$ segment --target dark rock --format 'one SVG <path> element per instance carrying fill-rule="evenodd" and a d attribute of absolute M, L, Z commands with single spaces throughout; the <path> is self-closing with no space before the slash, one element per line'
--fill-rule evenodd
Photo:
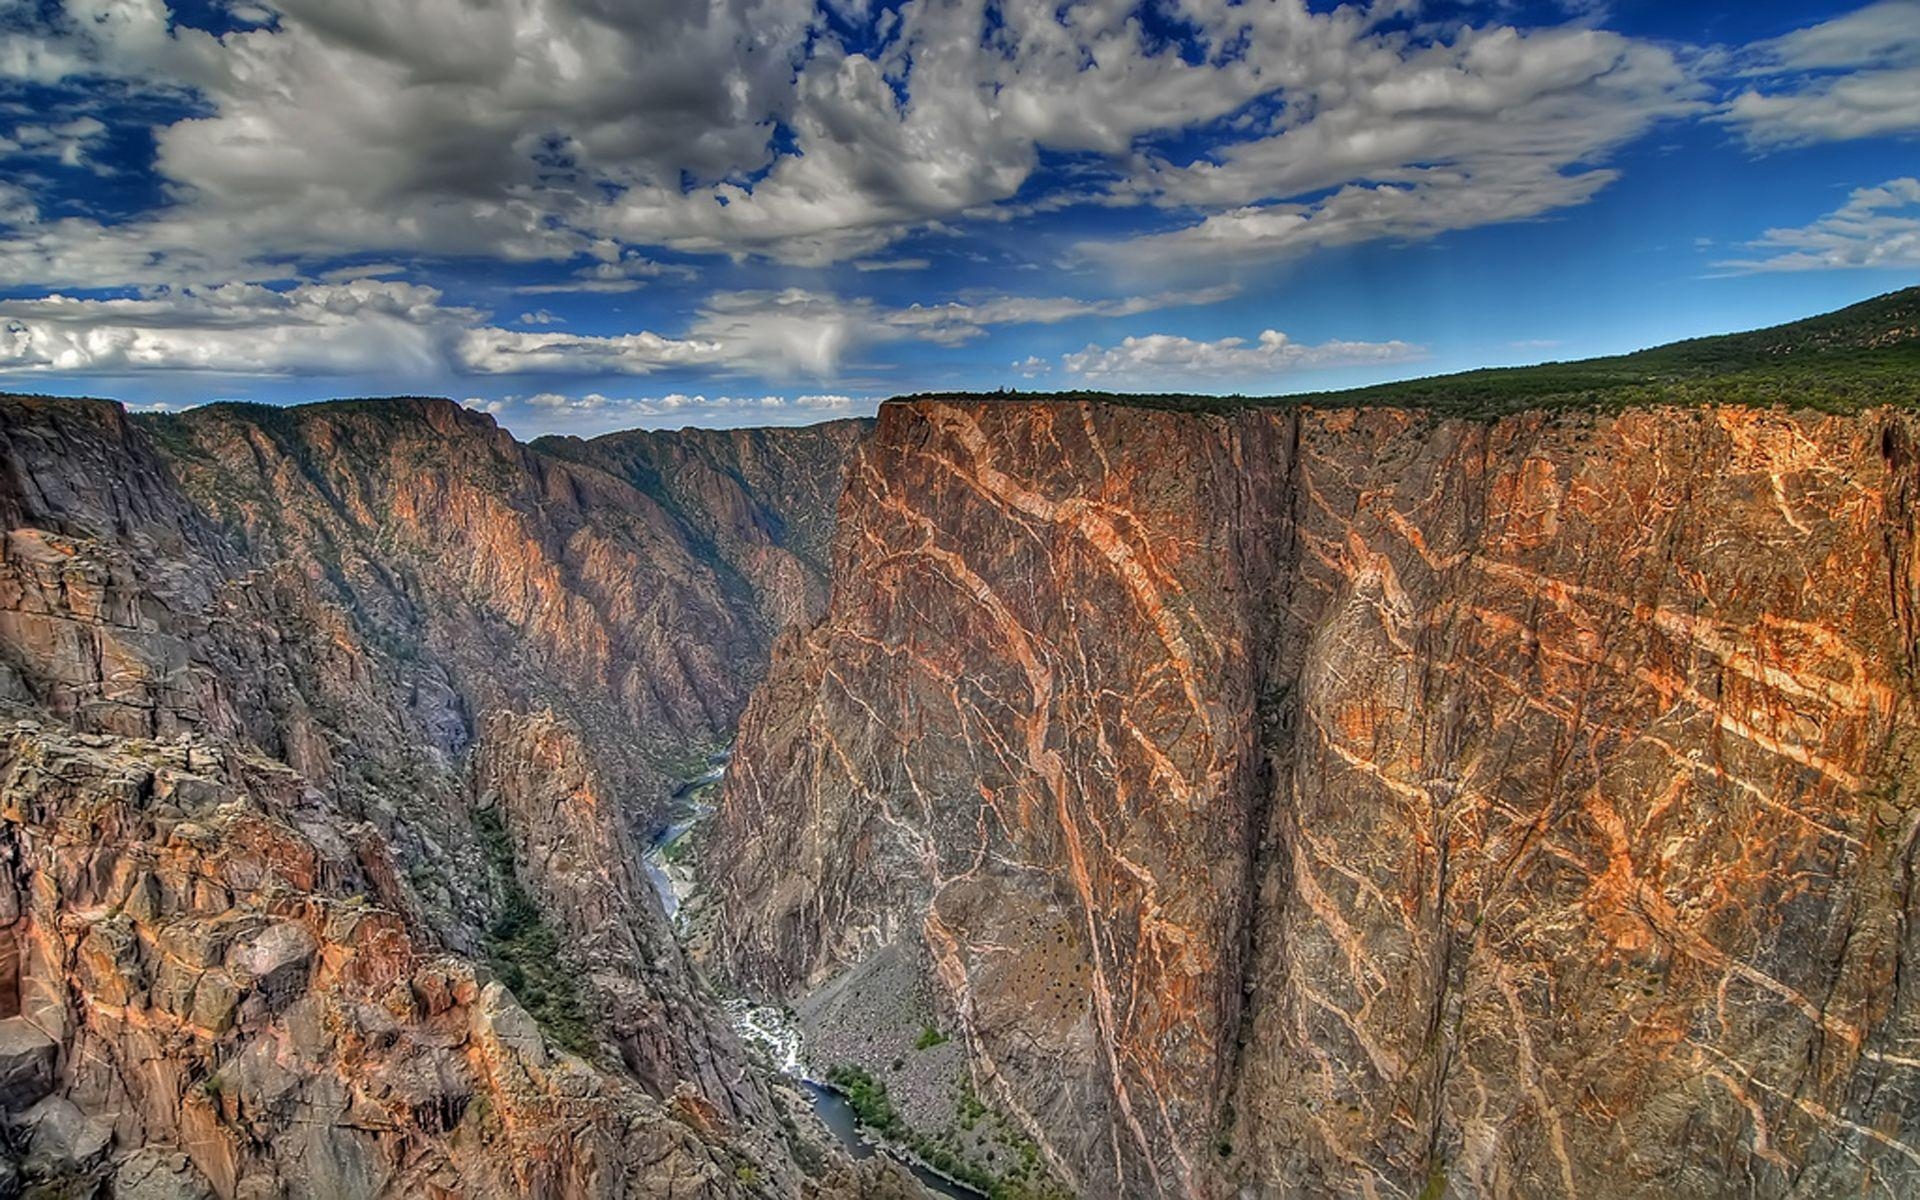
<path fill-rule="evenodd" d="M 1910 663 L 1920 609 L 1920 473 L 1890 447 L 1915 444 L 1920 424 L 1905 407 L 1841 416 L 1717 406 L 1463 422 L 1396 410 L 1280 409 L 1186 413 L 1117 405 L 923 400 L 888 404 L 842 503 L 828 616 L 785 642 L 745 718 L 704 867 L 717 888 L 710 958 L 745 989 L 795 999 L 903 944 L 966 1045 L 980 1096 L 1026 1129 L 1058 1176 L 1086 1195 L 1842 1195 L 1920 1191 L 1919 1007 L 1908 949 L 1920 700 Z"/>
<path fill-rule="evenodd" d="M 21 1016 L 0 1019 L 0 1108 L 10 1113 L 26 1109 L 51 1091 L 59 1048 L 56 1041 Z"/>
<path fill-rule="evenodd" d="M 112 1143 L 113 1131 L 111 1122 L 88 1116 L 68 1099 L 51 1095 L 33 1106 L 19 1119 L 27 1137 L 26 1171 L 39 1178 L 57 1178 L 87 1171 L 103 1162 Z"/>

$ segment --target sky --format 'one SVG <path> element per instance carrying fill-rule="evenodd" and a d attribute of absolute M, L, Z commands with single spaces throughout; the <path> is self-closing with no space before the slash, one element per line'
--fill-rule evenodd
<path fill-rule="evenodd" d="M 885 396 L 924 391 L 1019 389 L 1277 394 L 1612 352 L 1796 319 L 1920 281 L 1920 0 L 1851 4 L 1645 0 L 1383 0 L 1338 4 L 1281 0 L 908 0 L 0 0 L 0 390 L 115 397 L 138 409 L 395 394 L 452 396 L 525 436 L 645 427 L 797 423 L 870 413 Z"/>

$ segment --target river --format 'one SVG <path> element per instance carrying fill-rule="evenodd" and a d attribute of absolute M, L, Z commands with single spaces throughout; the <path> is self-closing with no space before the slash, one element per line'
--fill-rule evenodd
<path fill-rule="evenodd" d="M 781 1071 L 799 1081 L 806 1090 L 816 1115 L 850 1156 L 861 1160 L 883 1152 L 907 1169 L 931 1193 L 954 1200 L 986 1200 L 982 1193 L 936 1173 L 907 1155 L 869 1139 L 851 1106 L 835 1089 L 805 1073 L 803 1037 L 796 1023 L 781 1009 L 734 998 L 723 1005 L 731 1024 L 744 1040 L 763 1048 Z M 715 810 L 703 800 L 706 790 L 723 779 L 728 754 L 722 752 L 711 759 L 709 772 L 678 787 L 671 799 L 667 820 L 651 839 L 642 858 L 643 870 L 677 933 L 682 902 L 691 892 L 695 883 L 691 868 L 676 860 L 675 845 Z"/>
<path fill-rule="evenodd" d="M 807 1074 L 804 1063 L 804 1039 L 796 1023 L 781 1009 L 736 998 L 725 1002 L 723 1008 L 735 1029 L 746 1042 L 760 1046 L 784 1073 L 799 1081 L 806 1091 L 817 1116 L 851 1157 L 864 1160 L 882 1152 L 907 1169 L 929 1192 L 955 1200 L 985 1200 L 984 1194 L 927 1168 L 911 1156 L 870 1138 L 851 1105 L 837 1090 Z"/>
<path fill-rule="evenodd" d="M 708 789 L 723 779 L 730 752 L 723 751 L 710 758 L 707 772 L 680 785 L 670 798 L 666 823 L 655 832 L 642 856 L 642 869 L 649 883 L 655 891 L 670 922 L 677 930 L 680 906 L 695 884 L 691 870 L 675 861 L 674 846 L 714 810 L 704 799 Z"/>
<path fill-rule="evenodd" d="M 913 1159 L 896 1154 L 867 1140 L 856 1115 L 846 1100 L 831 1088 L 814 1080 L 803 1078 L 802 1082 L 812 1100 L 814 1111 L 852 1157 L 863 1160 L 883 1150 L 903 1166 L 930 1192 L 956 1200 L 985 1200 L 984 1194 L 930 1170 Z"/>

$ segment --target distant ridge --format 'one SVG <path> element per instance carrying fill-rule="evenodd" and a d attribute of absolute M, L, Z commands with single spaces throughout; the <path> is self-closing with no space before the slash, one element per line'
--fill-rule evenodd
<path fill-rule="evenodd" d="M 1254 407 L 1358 408 L 1371 406 L 1422 409 L 1441 416 L 1491 419 L 1536 409 L 1611 411 L 1661 405 L 1732 404 L 1848 413 L 1884 405 L 1920 408 L 1920 287 L 1915 285 L 1824 314 L 1757 330 L 1695 338 L 1619 355 L 1510 368 L 1489 368 L 1341 390 L 1263 396 L 1075 391 L 928 392 L 897 396 L 894 400 L 962 399 L 1028 402 L 1096 402 L 1191 411 L 1230 411 Z M 441 397 L 400 395 L 319 400 L 288 405 L 223 400 L 185 411 L 199 413 L 233 412 L 269 426 L 315 413 L 358 411 L 387 420 L 421 418 L 447 407 L 455 419 L 493 425 L 493 418 Z M 537 450 L 569 457 L 568 445 L 617 444 L 619 439 L 663 431 L 629 428 L 587 439 L 551 434 L 525 440 Z M 127 414 L 149 431 L 165 437 L 182 414 L 135 412 Z M 0 391 L 9 399 L 114 404 L 118 402 Z M 868 418 L 830 418 L 821 425 Z"/>
<path fill-rule="evenodd" d="M 1615 409 L 1652 405 L 1725 403 L 1849 412 L 1884 404 L 1920 407 L 1920 287 L 1911 287 L 1825 314 L 1761 330 L 1691 339 L 1623 355 L 1511 368 L 1483 368 L 1455 374 L 1334 391 L 1262 397 L 1091 392 L 1001 393 L 1007 400 L 1085 400 L 1199 411 L 1262 407 L 1396 407 L 1430 409 L 1439 415 L 1492 418 L 1537 408 Z"/>

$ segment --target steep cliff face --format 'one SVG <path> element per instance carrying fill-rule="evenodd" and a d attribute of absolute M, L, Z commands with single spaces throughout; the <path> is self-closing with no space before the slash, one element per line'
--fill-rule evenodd
<path fill-rule="evenodd" d="M 1262 536 L 1254 510 L 1273 430 L 1125 408 L 891 404 L 849 477 L 830 617 L 791 645 L 748 713 L 715 838 L 723 925 L 715 952 L 732 973 L 789 994 L 902 937 L 922 943 L 947 1007 L 967 1032 L 983 1092 L 1039 1131 L 1076 1131 L 1042 1139 L 1070 1182 L 1099 1189 L 1114 1179 L 1109 1147 L 1116 1132 L 1155 1155 L 1206 1154 L 1214 1113 L 1195 1099 L 1217 1089 L 1237 1012 L 1240 950 L 1235 925 L 1246 887 L 1254 777 L 1255 638 L 1244 539 Z"/>
<path fill-rule="evenodd" d="M 964 1035 L 974 1087 L 1025 1127 L 1059 1177 L 1086 1194 L 1275 1195 L 1830 1193 L 1920 1187 L 1920 1087 L 1911 973 L 1914 709 L 1916 420 L 1902 410 L 1833 417 L 1717 406 L 1461 421 L 1384 408 L 1190 413 L 1096 404 L 919 401 L 889 405 L 852 469 L 840 513 L 829 615 L 786 641 L 746 716 L 710 852 L 719 922 L 710 952 L 723 971 L 768 994 L 793 996 L 871 963 L 917 957 L 945 1021 Z"/>
<path fill-rule="evenodd" d="M 1916 643 L 1920 636 L 1920 364 L 1909 295 L 1857 315 L 1589 364 L 1425 382 L 1331 407 L 924 399 L 887 405 L 877 426 L 515 442 L 484 417 L 432 400 L 210 410 L 134 422 L 111 403 L 0 399 L 0 1179 L 146 1195 L 900 1196 L 915 1186 L 883 1158 L 851 1163 L 741 1045 L 647 889 L 638 859 L 672 790 L 742 726 L 716 821 L 704 837 L 692 951 L 752 994 L 790 1001 L 820 1066 L 920 1153 L 1010 1196 L 1903 1194 L 1920 1188 L 1920 1028 L 1912 981 Z M 1847 416 L 1741 406 L 1735 398 L 1799 399 L 1812 380 Z"/>
<path fill-rule="evenodd" d="M 760 558 L 793 556 L 770 537 L 745 550 L 740 537 L 720 544 L 684 513 L 593 464 L 602 443 L 578 443 L 571 461 L 523 447 L 486 417 L 443 401 L 372 401 L 281 410 L 256 406 L 210 406 L 149 426 L 189 493 L 229 530 L 251 560 L 300 562 L 322 595 L 342 606 L 373 641 L 431 660 L 476 710 L 560 704 L 583 725 L 600 766 L 623 792 L 653 798 L 680 766 L 688 748 L 727 740 L 780 622 L 768 614 L 804 611 L 807 591 L 821 587 L 802 561 L 781 569 L 754 570 Z M 730 504 L 775 513 L 831 501 L 815 496 L 753 495 L 728 476 Z M 844 446 L 808 433 L 821 488 L 833 488 Z M 799 511 L 796 523 L 824 519 Z"/>
<path fill-rule="evenodd" d="M 798 1135 L 676 946 L 634 857 L 675 777 L 725 738 L 764 660 L 776 613 L 805 605 L 751 584 L 677 515 L 605 471 L 529 451 L 482 418 L 443 401 L 364 402 L 287 411 L 227 406 L 136 424 L 111 404 L 0 397 L 0 508 L 8 525 L 0 569 L 0 707 L 26 720 L 6 757 L 3 823 L 19 894 L 34 897 L 0 939 L 31 1007 L 16 1061 L 33 1086 L 0 1101 L 12 1130 L 112 1131 L 81 1159 L 26 1160 L 29 1178 L 118 1171 L 133 1147 L 174 1145 L 189 1155 L 179 1177 L 220 1194 L 766 1194 L 895 1187 L 892 1175 L 806 1154 L 813 1176 L 796 1166 Z M 261 1005 L 253 960 L 297 958 Z M 182 823 L 214 862 L 175 862 Z M 227 844 L 263 845 L 268 864 L 224 855 Z M 152 780 L 185 771 L 187 801 Z"/>
<path fill-rule="evenodd" d="M 834 514 L 844 483 L 845 465 L 871 428 L 870 420 L 844 420 L 800 428 L 655 431 L 635 430 L 592 439 L 544 438 L 533 444 L 543 453 L 600 468 L 652 496 L 686 526 L 690 541 L 745 585 L 768 637 L 791 624 L 819 619 L 826 599 Z"/>

